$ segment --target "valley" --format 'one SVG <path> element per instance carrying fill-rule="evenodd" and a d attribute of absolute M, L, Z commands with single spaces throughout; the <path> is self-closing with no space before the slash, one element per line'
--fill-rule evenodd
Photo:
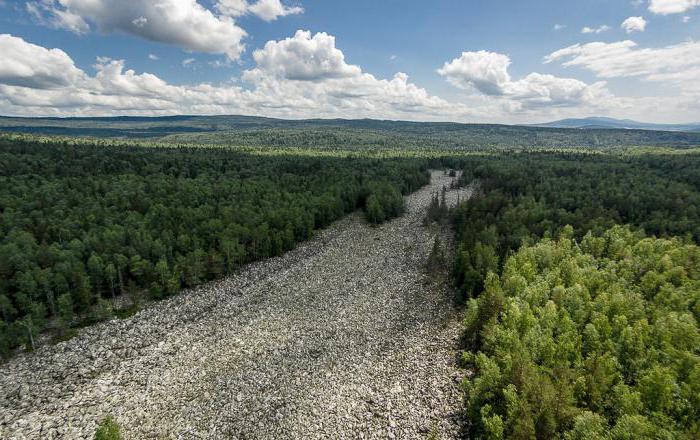
<path fill-rule="evenodd" d="M 446 273 L 426 274 L 426 262 L 436 235 L 447 245 L 446 256 L 451 253 L 451 232 L 448 226 L 423 226 L 426 209 L 434 194 L 454 181 L 442 171 L 433 171 L 431 184 L 406 197 L 407 213 L 375 228 L 354 214 L 336 222 L 309 241 L 282 256 L 250 264 L 238 274 L 185 291 L 173 298 L 159 302 L 125 320 L 113 319 L 82 330 L 75 338 L 13 359 L 0 367 L 0 409 L 0 438 L 89 438 L 103 416 L 112 415 L 122 428 L 124 438 L 209 438 L 218 436 L 240 438 L 421 438 L 433 433 L 443 438 L 458 438 L 462 429 L 460 382 L 464 374 L 456 365 L 462 317 Z M 468 199 L 470 189 L 447 191 L 449 203 Z"/>

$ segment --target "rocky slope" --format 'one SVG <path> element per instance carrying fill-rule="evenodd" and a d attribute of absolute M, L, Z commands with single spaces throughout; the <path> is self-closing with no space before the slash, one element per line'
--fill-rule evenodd
<path fill-rule="evenodd" d="M 461 427 L 460 371 L 455 367 L 456 345 L 460 330 L 460 311 L 454 307 L 449 286 L 425 273 L 425 264 L 436 234 L 450 245 L 449 229 L 435 225 L 426 228 L 421 224 L 432 194 L 452 180 L 441 172 L 433 172 L 432 184 L 407 197 L 407 214 L 373 229 L 356 214 L 341 220 L 286 255 L 247 266 L 240 274 L 192 290 L 151 306 L 128 319 L 105 322 L 85 329 L 71 340 L 19 356 L 0 367 L 0 438 L 91 438 L 100 419 L 109 414 L 117 420 L 126 439 L 161 438 L 201 439 L 206 438 L 276 439 L 291 438 L 425 438 L 434 433 L 443 438 L 458 437 Z M 459 191 L 449 191 L 448 199 L 453 204 Z"/>

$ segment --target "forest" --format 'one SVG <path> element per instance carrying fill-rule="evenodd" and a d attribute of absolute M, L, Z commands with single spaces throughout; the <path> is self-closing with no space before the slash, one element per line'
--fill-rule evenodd
<path fill-rule="evenodd" d="M 428 183 L 427 163 L 423 160 L 319 157 L 296 154 L 268 156 L 252 155 L 219 148 L 151 148 L 22 141 L 3 139 L 0 143 L 0 352 L 5 357 L 20 345 L 33 347 L 39 334 L 48 327 L 60 334 L 70 334 L 69 329 L 111 317 L 116 304 L 123 304 L 122 314 L 135 310 L 143 299 L 159 299 L 231 272 L 246 263 L 282 254 L 341 216 L 358 209 L 365 209 L 368 221 L 378 224 L 401 213 L 404 195 Z M 116 301 L 124 294 L 130 301 Z"/>
<path fill-rule="evenodd" d="M 286 120 L 269 118 L 231 115 L 209 116 L 183 116 L 162 117 L 48 118 L 22 118 L 0 117 L 0 130 L 7 132 L 109 139 L 126 139 L 173 144 L 201 144 L 264 148 L 299 148 L 361 150 L 396 149 L 410 149 L 428 151 L 490 151 L 494 150 L 553 148 L 603 149 L 644 146 L 689 148 L 700 145 L 700 132 L 667 131 L 657 130 L 592 128 L 588 129 L 488 124 L 469 124 L 433 122 L 417 122 L 363 119 L 356 120 L 336 119 Z"/>
<path fill-rule="evenodd" d="M 21 348 L 31 350 L 38 337 L 68 338 L 79 327 L 115 316 L 128 316 L 148 300 L 157 300 L 236 271 L 244 264 L 284 253 L 341 217 L 361 208 L 366 222 L 378 224 L 400 215 L 404 209 L 403 196 L 429 183 L 429 169 L 462 169 L 457 186 L 473 186 L 473 197 L 450 210 L 436 194 L 425 221 L 449 220 L 455 232 L 454 279 L 465 313 L 461 365 L 472 375 L 463 382 L 468 434 L 471 438 L 660 439 L 700 437 L 700 180 L 700 155 L 692 148 L 501 148 L 476 151 L 406 148 L 389 151 L 313 147 L 326 139 L 319 136 L 305 148 L 175 144 L 22 136 L 0 136 L 0 355 L 7 357 Z"/>
<path fill-rule="evenodd" d="M 467 332 L 478 338 L 478 351 L 467 351 L 462 360 L 475 368 L 475 377 L 465 385 L 468 402 L 468 412 L 476 431 L 485 438 L 646 439 L 694 439 L 700 432 L 700 364 L 698 360 L 700 303 L 700 247 L 680 239 L 650 238 L 624 227 L 616 226 L 599 234 L 588 233 L 580 240 L 575 239 L 573 227 L 564 228 L 556 239 L 546 238 L 536 244 L 522 247 L 505 260 L 500 275 L 490 272 L 486 279 L 484 291 L 469 304 L 466 320 Z"/>
<path fill-rule="evenodd" d="M 452 213 L 459 243 L 455 260 L 455 277 L 467 306 L 463 362 L 475 375 L 464 384 L 472 436 L 487 438 L 614 438 L 696 438 L 700 433 L 700 352 L 700 250 L 697 245 L 700 241 L 700 156 L 688 155 L 634 154 L 620 156 L 576 153 L 517 153 L 466 160 L 463 182 L 477 185 L 477 195 Z"/>

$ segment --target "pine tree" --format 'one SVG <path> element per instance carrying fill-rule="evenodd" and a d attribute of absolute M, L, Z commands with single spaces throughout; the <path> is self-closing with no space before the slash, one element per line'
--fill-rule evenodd
<path fill-rule="evenodd" d="M 434 240 L 433 246 L 430 253 L 428 257 L 427 265 L 427 269 L 429 273 L 434 274 L 438 271 L 444 269 L 445 265 L 445 255 L 442 246 L 438 237 L 436 236 Z"/>

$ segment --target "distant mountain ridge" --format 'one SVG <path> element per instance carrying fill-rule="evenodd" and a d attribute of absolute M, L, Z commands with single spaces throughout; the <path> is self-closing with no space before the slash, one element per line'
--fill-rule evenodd
<path fill-rule="evenodd" d="M 619 121 L 603 118 L 589 119 L 582 123 L 575 120 L 561 121 L 540 126 L 528 125 L 470 124 L 446 122 L 419 122 L 365 119 L 320 119 L 290 120 L 238 115 L 195 116 L 190 114 L 160 117 L 121 116 L 117 117 L 60 118 L 38 118 L 0 117 L 0 133 L 18 133 L 122 139 L 140 139 L 167 143 L 227 145 L 242 147 L 287 147 L 344 149 L 411 148 L 420 149 L 479 150 L 497 148 L 603 148 L 629 146 L 691 148 L 700 147 L 700 126 L 682 125 L 667 126 L 646 124 L 641 127 L 633 121 Z"/>
<path fill-rule="evenodd" d="M 537 124 L 531 124 L 530 126 L 553 128 L 568 128 L 591 129 L 631 129 L 644 130 L 667 131 L 673 131 L 696 132 L 700 131 L 700 123 L 678 124 L 667 124 L 645 123 L 627 119 L 618 119 L 603 117 L 589 117 L 587 118 L 575 118 L 565 119 L 547 123 Z"/>

